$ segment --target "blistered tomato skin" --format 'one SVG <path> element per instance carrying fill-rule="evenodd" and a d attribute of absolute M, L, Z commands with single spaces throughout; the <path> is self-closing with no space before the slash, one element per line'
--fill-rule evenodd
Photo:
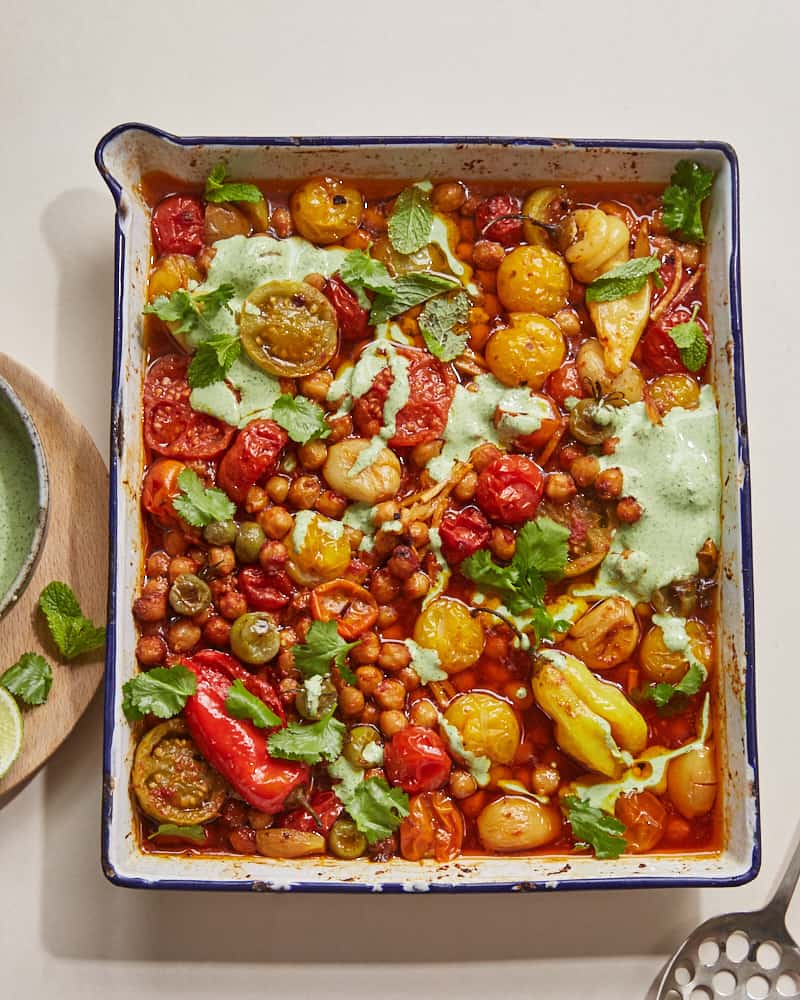
<path fill-rule="evenodd" d="M 288 441 L 288 435 L 278 424 L 271 420 L 257 420 L 251 422 L 244 430 L 240 431 L 232 446 L 223 458 L 219 468 L 218 483 L 228 496 L 238 504 L 244 501 L 248 488 L 275 470 L 281 451 Z"/>
<path fill-rule="evenodd" d="M 503 218 L 491 225 L 492 221 L 501 216 L 520 214 L 521 210 L 520 200 L 514 196 L 498 194 L 485 199 L 478 205 L 475 215 L 475 221 L 479 236 L 485 239 L 499 243 L 506 247 L 513 246 L 521 242 L 523 237 L 523 220 Z"/>
<path fill-rule="evenodd" d="M 657 374 L 689 373 L 681 358 L 680 353 L 669 332 L 673 327 L 691 321 L 691 312 L 681 305 L 656 321 L 649 324 L 642 339 L 641 345 L 642 355 L 648 366 Z M 704 321 L 696 316 L 695 321 L 701 327 L 708 346 L 708 357 L 711 357 L 711 334 Z"/>
<path fill-rule="evenodd" d="M 170 459 L 158 459 L 148 470 L 142 490 L 142 506 L 163 526 L 177 526 L 180 522 L 172 503 L 180 491 L 177 480 L 185 465 L 178 461 Z"/>
<path fill-rule="evenodd" d="M 444 516 L 439 529 L 445 557 L 451 564 L 460 562 L 487 545 L 491 531 L 490 526 L 481 511 L 474 507 L 469 507 L 457 512 L 451 511 Z"/>
<path fill-rule="evenodd" d="M 174 195 L 163 199 L 153 212 L 152 222 L 155 245 L 158 254 L 172 253 L 195 256 L 204 245 L 204 212 L 202 204 L 199 199 L 181 195 Z"/>
<path fill-rule="evenodd" d="M 535 514 L 543 495 L 544 479 L 540 467 L 530 459 L 520 455 L 502 455 L 483 470 L 478 478 L 476 497 L 478 504 L 486 515 L 493 520 L 515 524 L 530 520 Z"/>
<path fill-rule="evenodd" d="M 410 726 L 395 734 L 385 747 L 384 766 L 390 782 L 410 793 L 433 791 L 442 787 L 449 778 L 452 762 L 442 739 L 435 731 L 419 726 Z"/>
<path fill-rule="evenodd" d="M 335 274 L 325 282 L 323 293 L 333 305 L 338 321 L 340 334 L 344 340 L 360 340 L 369 336 L 369 312 L 360 306 L 354 294 Z"/>
<path fill-rule="evenodd" d="M 571 397 L 581 399 L 585 395 L 582 379 L 575 364 L 568 364 L 557 369 L 548 376 L 545 386 L 546 391 L 558 404 L 561 408 L 565 407 L 566 400 Z"/>
<path fill-rule="evenodd" d="M 248 603 L 249 607 L 257 611 L 276 611 L 288 605 L 294 593 L 294 588 L 288 575 L 283 567 L 276 564 L 267 567 L 247 566 L 239 572 L 239 585 Z"/>

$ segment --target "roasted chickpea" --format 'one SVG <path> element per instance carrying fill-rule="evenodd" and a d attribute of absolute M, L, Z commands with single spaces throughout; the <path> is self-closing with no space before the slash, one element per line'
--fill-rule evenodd
<path fill-rule="evenodd" d="M 439 455 L 442 449 L 443 442 L 439 440 L 432 441 L 417 445 L 411 450 L 411 460 L 417 467 L 422 468 L 433 458 Z"/>
<path fill-rule="evenodd" d="M 533 791 L 537 794 L 543 796 L 550 796 L 555 794 L 558 790 L 560 782 L 560 775 L 557 769 L 553 766 L 537 766 L 534 770 L 531 778 Z"/>
<path fill-rule="evenodd" d="M 279 506 L 273 506 L 263 511 L 258 517 L 258 522 L 267 537 L 271 539 L 283 539 L 291 529 L 293 524 L 292 516 L 286 508 Z"/>
<path fill-rule="evenodd" d="M 357 646 L 352 649 L 349 654 L 352 661 L 359 666 L 363 665 L 367 665 L 375 663 L 380 652 L 380 640 L 375 632 L 368 632 L 362 636 Z"/>
<path fill-rule="evenodd" d="M 473 470 L 469 470 L 456 485 L 453 490 L 453 496 L 458 500 L 465 503 L 469 502 L 474 498 L 477 486 L 477 473 Z"/>
<path fill-rule="evenodd" d="M 618 498 L 621 495 L 623 487 L 623 474 L 621 469 L 617 467 L 612 467 L 604 470 L 599 473 L 594 481 L 594 487 L 595 491 L 600 498 L 604 500 L 610 500 Z"/>
<path fill-rule="evenodd" d="M 498 380 L 511 387 L 527 384 L 531 389 L 540 390 L 549 374 L 561 366 L 566 354 L 566 347 L 561 330 L 553 321 L 535 313 L 513 312 L 509 316 L 509 325 L 496 331 L 487 342 L 485 353 L 487 365 Z"/>
<path fill-rule="evenodd" d="M 325 370 L 322 370 L 301 378 L 297 380 L 297 385 L 300 392 L 307 397 L 317 402 L 324 403 L 333 380 L 331 373 Z"/>
<path fill-rule="evenodd" d="M 330 435 L 325 439 L 329 446 L 346 438 L 352 433 L 353 429 L 352 417 L 348 414 L 337 417 L 332 417 L 328 419 L 328 425 L 330 429 Z"/>
<path fill-rule="evenodd" d="M 617 518 L 624 523 L 632 524 L 637 522 L 642 516 L 643 510 L 638 501 L 631 497 L 625 497 L 620 500 L 616 507 Z"/>
<path fill-rule="evenodd" d="M 166 552 L 158 551 L 151 554 L 146 561 L 146 573 L 147 577 L 163 576 L 167 575 L 170 562 L 170 559 Z"/>
<path fill-rule="evenodd" d="M 323 245 L 338 242 L 359 227 L 363 209 L 363 197 L 359 191 L 339 180 L 327 176 L 308 179 L 294 191 L 290 200 L 290 208 L 294 225 L 301 236 L 314 243 Z"/>
<path fill-rule="evenodd" d="M 320 494 L 316 502 L 315 509 L 327 517 L 334 519 L 338 519 L 342 517 L 348 505 L 347 500 L 331 490 L 324 490 Z"/>
<path fill-rule="evenodd" d="M 158 577 L 151 580 L 145 585 L 142 595 L 133 602 L 133 614 L 141 622 L 153 623 L 161 621 L 166 618 L 168 603 L 168 592 L 169 586 L 166 578 Z"/>
<path fill-rule="evenodd" d="M 266 483 L 266 491 L 270 499 L 276 504 L 281 504 L 286 500 L 291 482 L 286 478 L 282 476 L 271 476 Z"/>
<path fill-rule="evenodd" d="M 288 209 L 284 207 L 278 207 L 273 210 L 270 220 L 271 227 L 277 236 L 282 239 L 286 238 L 291 235 L 293 229 L 291 215 Z"/>
<path fill-rule="evenodd" d="M 408 720 L 402 711 L 392 709 L 381 712 L 378 720 L 380 728 L 386 737 L 390 738 L 408 726 Z"/>
<path fill-rule="evenodd" d="M 599 461 L 595 455 L 585 455 L 574 459 L 570 466 L 570 473 L 577 486 L 583 488 L 591 485 L 597 477 L 600 471 Z"/>
<path fill-rule="evenodd" d="M 427 524 L 422 521 L 413 521 L 408 528 L 408 537 L 412 544 L 418 549 L 422 548 L 429 543 L 429 530 Z"/>
<path fill-rule="evenodd" d="M 186 574 L 194 574 L 198 567 L 194 560 L 186 556 L 176 556 L 170 562 L 168 572 L 168 578 L 170 583 L 174 583 L 179 576 Z"/>
<path fill-rule="evenodd" d="M 139 663 L 144 666 L 152 666 L 163 663 L 167 652 L 167 646 L 163 639 L 157 635 L 146 635 L 140 637 L 136 646 L 136 657 Z"/>
<path fill-rule="evenodd" d="M 381 648 L 377 662 L 379 667 L 383 670 L 391 672 L 395 672 L 409 665 L 411 657 L 409 650 L 402 642 L 383 642 Z"/>
<path fill-rule="evenodd" d="M 297 455 L 300 464 L 306 469 L 310 471 L 315 471 L 321 468 L 324 464 L 327 457 L 327 447 L 324 441 L 316 439 L 308 442 L 298 448 Z"/>
<path fill-rule="evenodd" d="M 398 581 L 387 569 L 382 569 L 377 571 L 373 574 L 369 590 L 380 604 L 385 604 L 392 601 L 399 595 L 400 589 Z"/>
<path fill-rule="evenodd" d="M 438 713 L 434 704 L 426 698 L 420 698 L 412 704 L 410 711 L 410 720 L 413 725 L 432 729 L 437 725 L 438 719 Z"/>
<path fill-rule="evenodd" d="M 168 627 L 167 634 L 167 642 L 171 651 L 175 653 L 184 653 L 189 651 L 197 645 L 203 635 L 200 627 L 185 619 L 180 619 Z"/>
<path fill-rule="evenodd" d="M 358 716 L 363 710 L 365 706 L 365 697 L 361 690 L 355 687 L 350 686 L 346 686 L 339 689 L 338 701 L 340 710 L 345 717 L 350 718 Z"/>
<path fill-rule="evenodd" d="M 203 639 L 216 648 L 223 648 L 229 645 L 231 624 L 222 617 L 216 615 L 209 618 L 203 627 Z"/>
<path fill-rule="evenodd" d="M 428 594 L 431 582 L 429 578 L 422 570 L 415 572 L 403 582 L 402 588 L 402 592 L 405 598 L 409 600 L 420 600 Z"/>
<path fill-rule="evenodd" d="M 253 514 L 262 511 L 266 508 L 269 499 L 265 490 L 259 486 L 255 485 L 248 488 L 245 499 L 245 510 L 249 513 Z"/>
<path fill-rule="evenodd" d="M 357 668 L 355 672 L 358 689 L 367 697 L 371 697 L 383 679 L 383 674 L 381 670 L 374 666 L 366 665 Z"/>
<path fill-rule="evenodd" d="M 449 781 L 449 787 L 451 795 L 456 799 L 460 800 L 468 797 L 476 792 L 478 787 L 475 779 L 468 771 L 454 769 L 451 773 Z"/>
<path fill-rule="evenodd" d="M 314 507 L 321 490 L 321 484 L 315 476 L 309 475 L 300 475 L 292 482 L 287 495 L 287 503 L 299 510 L 308 510 Z"/>
<path fill-rule="evenodd" d="M 508 560 L 512 559 L 516 549 L 516 539 L 511 529 L 499 526 L 495 526 L 492 530 L 489 542 L 489 548 L 496 557 L 501 560 Z"/>
<path fill-rule="evenodd" d="M 400 710 L 404 706 L 407 692 L 404 685 L 399 679 L 390 677 L 382 680 L 376 688 L 373 694 L 374 699 L 380 708 L 384 710 L 389 710 L 393 709 Z"/>
<path fill-rule="evenodd" d="M 481 270 L 494 271 L 499 268 L 505 256 L 505 252 L 502 244 L 488 240 L 481 239 L 474 244 L 472 257 L 475 267 Z"/>
<path fill-rule="evenodd" d="M 576 310 L 572 308 L 565 308 L 559 310 L 553 318 L 565 336 L 570 337 L 577 337 L 581 331 L 581 326 L 580 319 Z"/>
<path fill-rule="evenodd" d="M 222 616 L 229 621 L 237 619 L 247 611 L 247 602 L 243 595 L 237 591 L 228 591 L 221 596 L 218 602 L 219 611 Z"/>
<path fill-rule="evenodd" d="M 545 478 L 544 491 L 546 498 L 558 504 L 565 503 L 575 495 L 577 491 L 575 482 L 569 474 L 555 472 L 550 474 Z"/>
<path fill-rule="evenodd" d="M 447 213 L 458 211 L 466 200 L 466 193 L 462 185 L 457 182 L 443 182 L 434 186 L 431 195 L 432 205 L 436 211 Z"/>
<path fill-rule="evenodd" d="M 392 626 L 398 621 L 399 615 L 397 609 L 387 604 L 379 605 L 377 625 L 379 629 L 386 629 Z"/>
<path fill-rule="evenodd" d="M 391 499 L 377 504 L 373 507 L 372 520 L 374 525 L 379 526 L 390 522 L 400 517 L 401 509 L 399 504 Z"/>
<path fill-rule="evenodd" d="M 419 557 L 416 550 L 406 545 L 400 544 L 395 547 L 391 556 L 387 563 L 387 569 L 391 575 L 400 580 L 406 580 L 419 569 L 420 563 Z"/>
<path fill-rule="evenodd" d="M 478 473 L 482 472 L 485 468 L 501 456 L 501 452 L 495 445 L 486 443 L 478 446 L 471 452 L 470 461 L 475 471 Z"/>

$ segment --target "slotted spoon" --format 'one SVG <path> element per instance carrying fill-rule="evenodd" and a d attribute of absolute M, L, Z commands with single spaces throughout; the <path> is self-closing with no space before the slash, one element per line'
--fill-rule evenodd
<path fill-rule="evenodd" d="M 760 911 L 724 915 L 707 920 L 688 937 L 669 960 L 648 995 L 648 1000 L 707 1000 L 719 997 L 752 1000 L 764 1000 L 774 998 L 800 997 L 800 949 L 786 929 L 786 913 L 800 876 L 800 839 L 771 901 Z"/>

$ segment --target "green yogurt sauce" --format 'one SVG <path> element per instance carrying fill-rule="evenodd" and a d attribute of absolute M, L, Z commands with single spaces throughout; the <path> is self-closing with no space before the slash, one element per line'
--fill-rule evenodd
<path fill-rule="evenodd" d="M 0 404 L 0 600 L 4 597 L 20 572 L 30 552 L 39 515 L 38 485 L 35 458 L 30 445 L 15 414 Z"/>

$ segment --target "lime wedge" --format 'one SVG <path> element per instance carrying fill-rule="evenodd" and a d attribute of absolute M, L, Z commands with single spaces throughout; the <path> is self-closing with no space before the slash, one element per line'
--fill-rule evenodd
<path fill-rule="evenodd" d="M 18 757 L 22 746 L 23 738 L 23 718 L 15 699 L 5 688 L 0 687 L 0 780 L 4 777 Z"/>

